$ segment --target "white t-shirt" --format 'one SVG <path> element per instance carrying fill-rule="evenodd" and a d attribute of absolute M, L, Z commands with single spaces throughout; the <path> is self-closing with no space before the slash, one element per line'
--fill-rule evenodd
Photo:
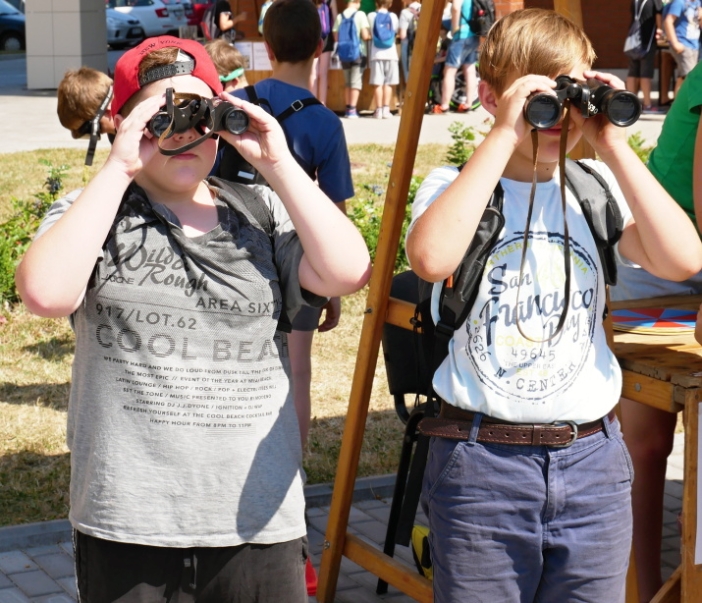
<path fill-rule="evenodd" d="M 387 9 L 380 9 L 379 11 L 370 13 L 368 17 L 371 35 L 370 54 L 369 60 L 386 60 L 399 61 L 396 46 L 394 43 L 388 48 L 381 49 L 375 46 L 372 35 L 375 19 L 378 12 L 388 12 Z M 398 17 L 394 13 L 390 12 L 391 22 L 392 20 L 393 31 L 397 34 L 399 24 Z"/>
<path fill-rule="evenodd" d="M 563 262 L 563 220 L 558 174 L 553 180 L 537 184 L 522 282 L 519 287 L 520 264 L 531 183 L 503 179 L 505 225 L 488 259 L 476 300 L 464 325 L 457 329 L 449 345 L 449 353 L 434 375 L 433 384 L 437 394 L 454 406 L 513 422 L 549 422 L 562 421 L 589 422 L 606 415 L 616 404 L 621 392 L 621 371 L 614 355 L 607 345 L 602 320 L 605 304 L 605 284 L 595 243 L 576 198 L 567 191 L 567 219 L 570 237 L 571 269 L 570 302 L 564 327 L 552 341 L 544 341 L 555 329 L 560 317 L 565 289 Z M 434 170 L 421 185 L 412 208 L 412 224 L 458 175 L 457 168 L 445 167 Z M 632 217 L 612 172 L 602 162 L 586 161 L 604 177 L 620 207 L 626 224 Z M 431 307 L 436 321 L 440 284 L 435 287 Z"/>

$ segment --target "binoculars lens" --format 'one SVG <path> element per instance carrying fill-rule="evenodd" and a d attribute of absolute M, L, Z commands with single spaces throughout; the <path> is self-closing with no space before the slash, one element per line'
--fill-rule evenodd
<path fill-rule="evenodd" d="M 547 94 L 538 94 L 531 98 L 525 107 L 525 113 L 530 124 L 537 129 L 547 129 L 556 125 L 560 119 L 562 111 L 562 106 L 558 98 Z"/>
<path fill-rule="evenodd" d="M 151 119 L 149 123 L 148 129 L 154 136 L 158 138 L 166 131 L 169 126 L 171 120 L 167 112 L 163 111 L 158 111 Z"/>
<path fill-rule="evenodd" d="M 641 111 L 641 105 L 639 99 L 633 96 L 633 94 L 624 92 L 624 93 L 615 94 L 603 104 L 603 109 L 612 123 L 621 127 L 626 127 L 631 125 L 636 122 L 640 115 Z"/>
<path fill-rule="evenodd" d="M 236 135 L 241 134 L 247 130 L 249 125 L 249 119 L 247 114 L 241 110 L 232 108 L 225 115 L 223 120 L 226 130 L 231 133 Z"/>

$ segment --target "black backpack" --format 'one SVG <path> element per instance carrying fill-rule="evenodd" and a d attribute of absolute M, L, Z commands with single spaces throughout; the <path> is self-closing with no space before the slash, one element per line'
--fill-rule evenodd
<path fill-rule="evenodd" d="M 220 144 L 223 146 L 222 153 L 215 171 L 213 175 L 224 180 L 246 184 L 268 184 L 265 180 L 251 164 L 245 160 L 235 148 L 222 140 Z M 288 117 L 309 106 L 322 104 L 319 100 L 313 97 L 308 97 L 294 102 L 279 114 L 274 116 L 281 126 Z M 244 89 L 249 101 L 260 106 L 267 105 L 270 113 L 272 113 L 272 108 L 268 100 L 259 98 L 253 85 L 249 85 Z M 292 150 L 291 142 L 288 138 L 288 145 Z M 288 135 L 283 127 L 287 140 Z M 315 178 L 314 173 L 309 176 Z"/>
<path fill-rule="evenodd" d="M 487 35 L 489 30 L 496 20 L 495 12 L 495 8 L 493 0 L 472 0 L 471 15 L 468 24 L 471 30 L 474 34 L 482 37 Z"/>
<path fill-rule="evenodd" d="M 504 225 L 504 218 L 502 214 L 503 192 L 499 182 L 487 205 L 473 239 L 461 262 L 452 276 L 443 283 L 439 301 L 439 322 L 435 325 L 431 315 L 431 299 L 433 284 L 416 277 L 419 297 L 415 312 L 415 322 L 422 330 L 419 358 L 419 373 L 426 392 L 433 397 L 431 384 L 434 373 L 448 353 L 448 345 L 455 330 L 465 322 L 477 295 L 482 275 L 491 250 Z M 606 284 L 616 285 L 616 260 L 613 247 L 622 235 L 623 219 L 620 209 L 607 184 L 599 173 L 583 163 L 566 158 L 565 169 L 567 186 L 577 198 L 596 244 Z"/>

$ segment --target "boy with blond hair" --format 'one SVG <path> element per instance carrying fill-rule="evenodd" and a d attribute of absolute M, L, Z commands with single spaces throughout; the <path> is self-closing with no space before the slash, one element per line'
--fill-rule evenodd
<path fill-rule="evenodd" d="M 17 288 L 29 310 L 44 317 L 70 316 L 77 337 L 66 435 L 71 453 L 71 509 L 79 600 L 87 602 L 185 600 L 252 603 L 307 602 L 304 573 L 307 552 L 300 436 L 292 395 L 287 337 L 278 321 L 282 312 L 292 317 L 302 304 L 322 305 L 329 296 L 348 294 L 365 284 L 371 267 L 361 236 L 292 158 L 280 126 L 265 110 L 223 93 L 218 75 L 202 44 L 166 36 L 149 39 L 123 55 L 116 65 L 112 109 L 118 132 L 106 163 L 72 204 L 62 200 L 53 205 L 16 273 Z M 199 112 L 170 136 L 160 139 L 151 132 L 161 122 L 170 88 L 201 109 L 224 99 L 248 115 L 249 128 L 240 134 L 218 132 L 264 175 L 272 187 L 233 185 L 205 180 L 214 162 L 218 142 L 207 128 L 211 121 Z"/>
<path fill-rule="evenodd" d="M 553 128 L 532 131 L 524 116 L 525 102 L 535 93 L 553 94 L 559 74 L 623 89 L 623 83 L 612 75 L 591 71 L 595 51 L 580 28 L 553 10 L 527 9 L 508 14 L 492 27 L 481 50 L 479 95 L 483 105 L 496 118 L 491 130 L 462 169 L 441 168 L 431 173 L 417 193 L 406 247 L 411 266 L 421 278 L 439 284 L 459 266 L 494 189 L 502 185 L 504 223 L 492 247 L 468 319 L 454 332 L 447 357 L 434 374 L 433 386 L 441 401 L 440 417 L 421 425 L 422 432 L 432 437 L 423 488 L 425 506 L 429 520 L 435 603 L 462 601 L 593 601 L 622 602 L 631 543 L 631 463 L 613 411 L 621 392 L 621 370 L 606 341 L 602 319 L 605 309 L 605 284 L 597 247 L 574 193 L 560 188 L 561 136 L 567 153 L 583 135 L 602 160 L 585 163 L 604 178 L 625 220 L 616 253 L 662 277 L 682 281 L 702 268 L 702 246 L 691 222 L 630 149 L 624 129 L 615 127 L 601 114 L 586 118 L 570 110 Z"/>
<path fill-rule="evenodd" d="M 243 55 L 234 46 L 222 39 L 207 41 L 204 45 L 217 70 L 225 92 L 230 92 L 247 86 L 248 82 L 245 75 L 245 61 Z"/>

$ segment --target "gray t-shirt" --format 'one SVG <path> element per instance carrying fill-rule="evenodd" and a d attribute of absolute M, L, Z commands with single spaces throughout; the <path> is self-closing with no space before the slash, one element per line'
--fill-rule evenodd
<path fill-rule="evenodd" d="M 305 535 L 303 481 L 300 438 L 292 397 L 286 333 L 277 332 L 277 320 L 283 301 L 291 317 L 301 304 L 323 305 L 324 299 L 301 290 L 297 274 L 302 248 L 282 202 L 268 187 L 254 187 L 275 218 L 272 237 L 258 227 L 246 208 L 229 194 L 218 189 L 217 202 L 220 226 L 196 238 L 185 237 L 176 217 L 165 206 L 150 203 L 138 186 L 129 188 L 89 284 L 82 305 L 72 316 L 76 345 L 68 418 L 68 444 L 71 451 L 71 523 L 78 531 L 105 539 L 157 546 L 190 547 L 284 542 Z M 60 218 L 72 201 L 70 197 L 54 204 L 40 228 L 39 235 Z"/>

